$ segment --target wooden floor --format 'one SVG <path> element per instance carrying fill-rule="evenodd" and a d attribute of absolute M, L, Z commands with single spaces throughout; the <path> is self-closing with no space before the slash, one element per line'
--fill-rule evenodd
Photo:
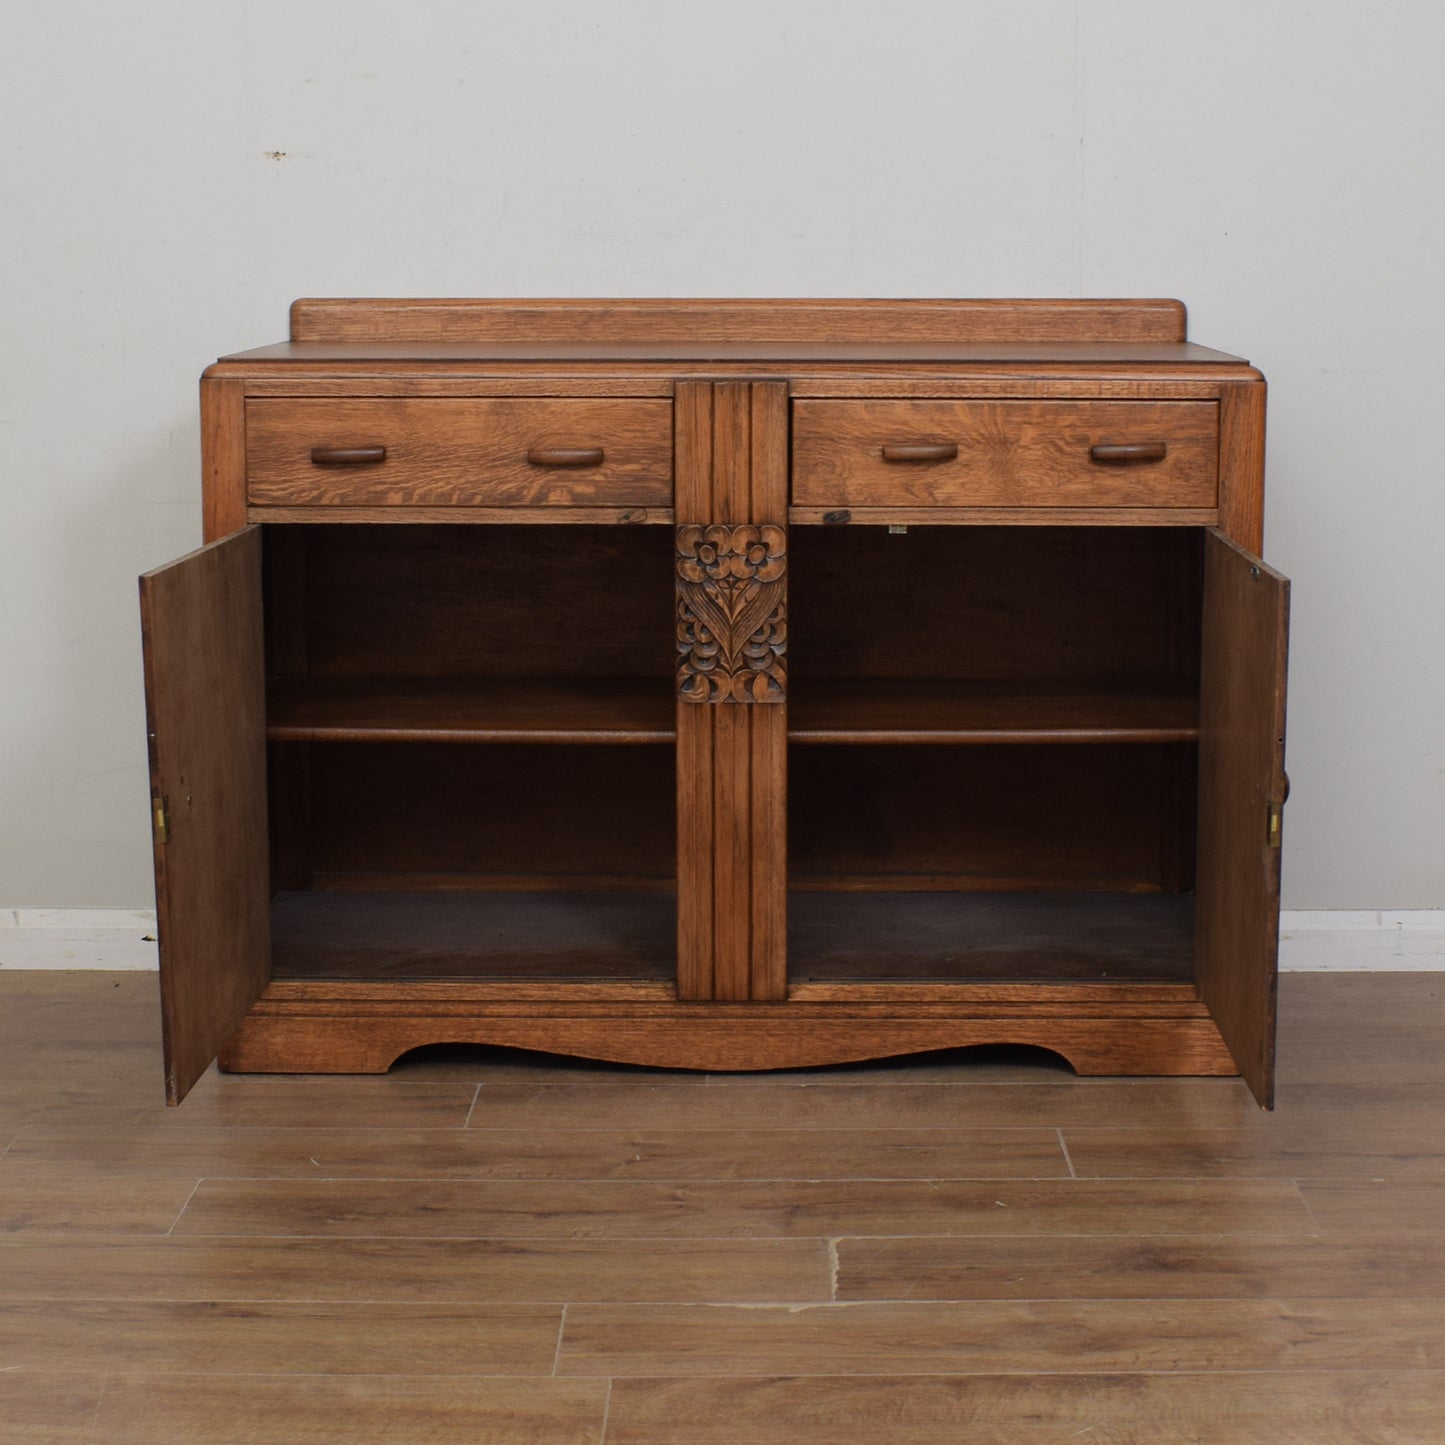
<path fill-rule="evenodd" d="M 1237 1081 L 1080 1080 L 1044 1059 L 952 1056 L 764 1077 L 662 1074 L 491 1052 L 411 1061 L 384 1078 L 206 1077 L 181 1109 L 163 1109 L 153 974 L 9 972 L 0 977 L 0 1311 L 0 1441 L 73 1445 L 428 1445 L 432 1442 L 642 1445 L 989 1445 L 1018 1442 L 1269 1445 L 1445 1441 L 1445 974 L 1285 976 L 1279 1110 L 1261 1115 Z"/>

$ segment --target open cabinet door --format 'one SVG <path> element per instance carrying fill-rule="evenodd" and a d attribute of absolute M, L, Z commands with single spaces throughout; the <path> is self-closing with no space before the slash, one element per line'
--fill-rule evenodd
<path fill-rule="evenodd" d="M 1264 1108 L 1273 1106 L 1282 807 L 1285 798 L 1284 735 L 1289 581 L 1217 531 L 1206 533 L 1201 682 L 1199 817 L 1197 880 L 1197 976 L 1199 989 L 1246 1082 Z"/>
<path fill-rule="evenodd" d="M 151 783 L 167 1098 L 177 1104 L 210 1064 L 268 982 L 270 965 L 260 530 L 249 527 L 140 578 Z"/>

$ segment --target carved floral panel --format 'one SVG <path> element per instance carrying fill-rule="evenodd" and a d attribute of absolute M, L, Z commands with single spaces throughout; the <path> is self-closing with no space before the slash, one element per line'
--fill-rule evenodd
<path fill-rule="evenodd" d="M 676 545 L 678 677 L 679 696 L 692 702 L 782 703 L 786 694 L 786 532 L 781 526 L 767 525 L 691 525 L 678 528 Z"/>

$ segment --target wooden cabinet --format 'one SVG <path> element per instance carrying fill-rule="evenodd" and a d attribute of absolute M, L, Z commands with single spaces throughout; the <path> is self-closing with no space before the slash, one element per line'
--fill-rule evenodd
<path fill-rule="evenodd" d="M 178 1100 L 215 1056 L 235 1070 L 367 1072 L 424 1043 L 483 1042 L 679 1067 L 756 1070 L 983 1043 L 1038 1044 L 1088 1073 L 1243 1074 L 1265 1104 L 1272 1090 L 1287 583 L 1260 561 L 1264 381 L 1243 360 L 1188 343 L 1178 302 L 656 302 L 298 301 L 289 342 L 223 359 L 202 380 L 207 546 L 142 580 L 168 1090 Z"/>

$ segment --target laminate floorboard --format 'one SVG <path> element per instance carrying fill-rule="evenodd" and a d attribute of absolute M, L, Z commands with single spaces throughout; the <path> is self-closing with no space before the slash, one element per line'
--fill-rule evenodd
<path fill-rule="evenodd" d="M 104 1389 L 104 1376 L 94 1372 L 94 1362 L 90 1373 L 54 1373 L 44 1370 L 7 1369 L 0 1372 L 0 1420 L 7 1445 L 96 1445 L 94 1422 Z"/>
<path fill-rule="evenodd" d="M 1445 1252 L 1437 1239 L 1408 1234 L 1382 1237 L 1368 1230 L 1355 1237 L 1240 1235 L 1149 1235 L 970 1238 L 843 1238 L 836 1243 L 836 1299 L 841 1300 L 1108 1299 L 1176 1299 L 1445 1297 Z"/>
<path fill-rule="evenodd" d="M 606 1445 L 737 1445 L 836 1445 L 840 1441 L 886 1442 L 890 1445 L 1078 1445 L 1091 1439 L 1113 1445 L 1436 1445 L 1445 1437 L 1445 1378 L 1437 1373 L 1354 1372 L 1345 1374 L 1273 1371 L 1256 1374 L 1053 1375 L 810 1377 L 734 1379 L 623 1379 L 613 1385 Z"/>
<path fill-rule="evenodd" d="M 1129 1080 L 973 1084 L 966 1076 L 958 1083 L 803 1083 L 783 1075 L 763 1083 L 736 1081 L 725 1087 L 667 1080 L 626 1088 L 591 1089 L 583 1079 L 569 1083 L 481 1085 L 470 1122 L 477 1128 L 544 1128 L 565 1119 L 575 1128 L 765 1129 L 818 1130 L 1061 1127 L 1112 1123 L 1202 1128 L 1252 1122 L 1260 1111 L 1236 1079 L 1161 1080 L 1145 1086 Z"/>
<path fill-rule="evenodd" d="M 235 1179 L 362 1179 L 459 1180 L 526 1179 L 663 1181 L 873 1179 L 1037 1179 L 1069 1177 L 1069 1167 L 1057 1129 L 736 1130 L 426 1130 L 263 1128 L 199 1131 L 137 1127 L 124 1130 L 38 1124 L 16 1136 L 0 1168 L 73 1173 L 77 1165 L 101 1175 L 172 1175 L 186 1171 Z"/>
<path fill-rule="evenodd" d="M 810 1181 L 692 1182 L 542 1181 L 202 1180 L 175 1227 L 176 1236 L 231 1235 L 433 1237 L 785 1238 L 891 1234 L 992 1236 L 1145 1233 L 1308 1233 L 1315 1227 L 1292 1180 L 1230 1179 L 1219 1180 L 1035 1181 L 870 1180 L 814 1182 Z"/>
<path fill-rule="evenodd" d="M 0 1307 L 0 1368 L 87 1371 L 103 1360 L 108 1371 L 168 1374 L 280 1374 L 350 1375 L 405 1374 L 537 1376 L 551 1374 L 561 1317 L 561 1306 L 421 1303 L 351 1304 L 11 1300 Z"/>
<path fill-rule="evenodd" d="M 242 1376 L 173 1376 L 129 1375 L 108 1382 L 95 1417 L 95 1445 L 349 1445 L 440 1445 L 450 1441 L 471 1445 L 602 1445 L 610 1383 L 604 1380 L 417 1378 L 394 1374 L 368 1378 L 321 1377 L 304 1375 Z"/>
<path fill-rule="evenodd" d="M 0 1443 L 47 1445 L 464 1445 L 811 1445 L 853 1439 L 889 1445 L 1014 1445 L 1096 1439 L 1116 1445 L 1441 1445 L 1445 1432 L 1445 987 L 1439 975 L 1287 975 L 1282 979 L 1279 1109 L 1262 1114 L 1237 1080 L 1078 1079 L 1049 1054 L 991 1049 L 764 1075 L 673 1073 L 492 1049 L 420 1050 L 383 1078 L 205 1076 L 178 1110 L 163 1107 L 154 975 L 0 971 Z"/>
<path fill-rule="evenodd" d="M 569 1311 L 556 1368 L 562 1375 L 851 1375 L 871 1373 L 1047 1373 L 1066 1358 L 1070 1369 L 1084 1373 L 1116 1372 L 1379 1369 L 1392 1367 L 1445 1370 L 1445 1299 L 1312 1300 L 1074 1301 L 889 1303 L 814 1306 L 577 1306 Z"/>
<path fill-rule="evenodd" d="M 171 1239 L 0 1239 L 0 1309 L 6 1300 L 92 1300 L 234 1302 L 282 1301 L 362 1303 L 595 1302 L 823 1302 L 832 1299 L 832 1258 L 828 1240 L 648 1240 L 643 1254 L 634 1240 L 451 1240 L 223 1238 Z"/>

